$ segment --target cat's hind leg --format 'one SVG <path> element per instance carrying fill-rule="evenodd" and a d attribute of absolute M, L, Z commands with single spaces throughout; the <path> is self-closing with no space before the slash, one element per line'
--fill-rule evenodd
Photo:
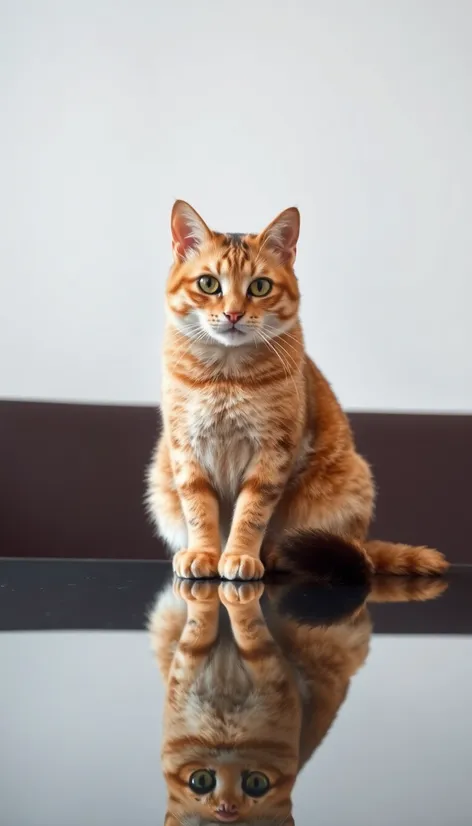
<path fill-rule="evenodd" d="M 148 512 L 157 529 L 158 533 L 166 543 L 170 550 L 174 553 L 187 546 L 188 534 L 186 523 L 178 493 L 175 487 L 168 449 L 162 437 L 156 448 L 147 473 L 147 481 L 146 504 Z"/>

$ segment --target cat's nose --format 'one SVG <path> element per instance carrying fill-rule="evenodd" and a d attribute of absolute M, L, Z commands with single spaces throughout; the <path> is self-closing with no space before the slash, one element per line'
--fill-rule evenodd
<path fill-rule="evenodd" d="M 245 312 L 234 311 L 232 312 L 224 312 L 224 316 L 232 323 L 235 324 L 243 317 L 244 313 Z"/>
<path fill-rule="evenodd" d="M 220 804 L 218 811 L 225 814 L 232 815 L 236 815 L 238 812 L 238 808 L 235 803 L 230 803 L 223 800 Z"/>

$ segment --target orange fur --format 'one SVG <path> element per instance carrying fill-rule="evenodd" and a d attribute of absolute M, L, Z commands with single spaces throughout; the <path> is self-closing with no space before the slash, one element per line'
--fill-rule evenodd
<path fill-rule="evenodd" d="M 356 452 L 350 425 L 326 379 L 306 354 L 299 317 L 299 289 L 293 268 L 299 229 L 299 213 L 294 207 L 282 213 L 259 235 L 230 235 L 211 231 L 189 204 L 177 201 L 172 214 L 174 261 L 167 284 L 167 321 L 164 346 L 163 431 L 149 470 L 148 504 L 159 531 L 174 552 L 174 570 L 180 577 L 213 577 L 249 580 L 262 578 L 265 567 L 284 570 L 288 563 L 283 548 L 301 535 L 314 549 L 311 566 L 317 571 L 316 536 L 334 535 L 350 542 L 368 567 L 383 573 L 440 574 L 448 567 L 443 555 L 430 549 L 366 541 L 373 510 L 374 487 L 369 464 Z"/>
<path fill-rule="evenodd" d="M 238 824 L 256 821 L 260 824 L 292 822 L 292 792 L 298 773 L 326 736 L 348 692 L 350 680 L 366 660 L 371 632 L 370 618 L 364 601 L 326 625 L 300 624 L 279 609 L 290 588 L 272 585 L 266 589 L 268 600 L 262 613 L 260 601 L 265 588 L 262 583 L 222 583 L 178 581 L 159 598 L 150 618 L 151 639 L 166 686 L 162 763 L 168 791 L 166 826 L 188 823 L 198 826 L 224 819 L 224 812 L 232 811 Z M 426 600 L 438 597 L 448 586 L 443 580 L 411 580 L 382 578 L 374 582 L 368 601 Z M 246 771 L 263 772 L 270 780 L 271 790 L 255 801 L 243 792 L 242 779 Z M 217 781 L 215 790 L 198 796 L 188 785 L 193 770 L 213 770 Z M 229 629 L 220 615 L 220 600 L 226 610 Z"/>

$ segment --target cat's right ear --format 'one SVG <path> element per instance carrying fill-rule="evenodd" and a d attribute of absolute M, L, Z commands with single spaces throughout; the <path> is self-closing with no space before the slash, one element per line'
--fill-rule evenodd
<path fill-rule="evenodd" d="M 164 826 L 180 826 L 180 821 L 173 815 L 169 812 L 167 812 L 165 818 L 164 822 Z"/>
<path fill-rule="evenodd" d="M 178 199 L 173 206 L 171 218 L 171 227 L 174 259 L 177 261 L 182 261 L 190 257 L 204 243 L 209 240 L 211 236 L 211 232 L 208 227 L 198 213 L 186 202 Z"/>

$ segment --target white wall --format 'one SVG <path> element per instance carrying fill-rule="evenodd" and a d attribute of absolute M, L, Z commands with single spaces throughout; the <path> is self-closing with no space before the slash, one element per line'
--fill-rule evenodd
<path fill-rule="evenodd" d="M 159 344 L 162 327 L 163 288 L 170 257 L 168 218 L 175 197 L 191 200 L 213 226 L 229 230 L 258 230 L 279 210 L 296 202 L 304 219 L 297 267 L 304 295 L 303 315 L 309 348 L 348 408 L 472 411 L 471 238 L 472 212 L 472 4 L 467 0 L 257 0 L 166 0 L 0 0 L 0 395 L 13 397 L 153 403 L 159 398 Z"/>

